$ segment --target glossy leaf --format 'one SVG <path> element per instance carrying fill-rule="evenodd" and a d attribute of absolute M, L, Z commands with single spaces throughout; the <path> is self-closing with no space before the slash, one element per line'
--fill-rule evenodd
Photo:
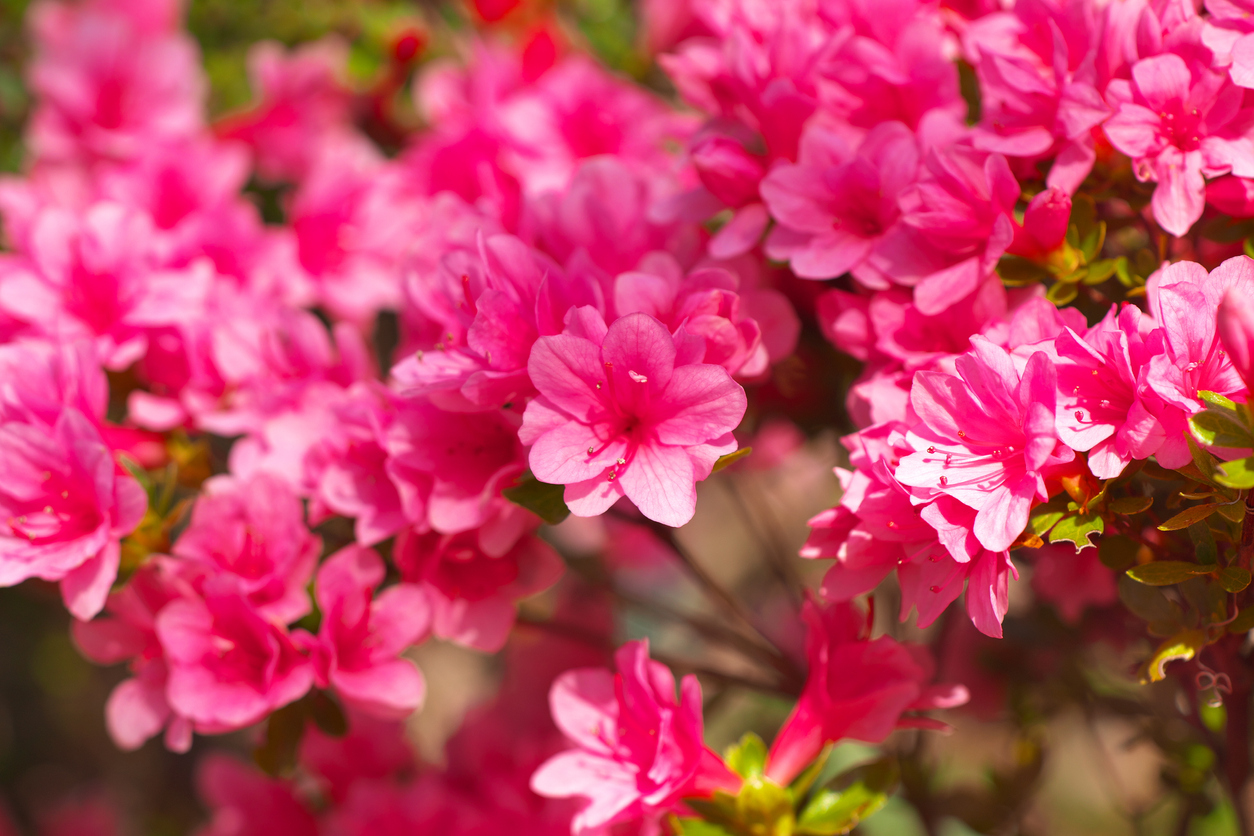
<path fill-rule="evenodd" d="M 752 446 L 747 446 L 739 449 L 732 453 L 724 455 L 718 458 L 712 468 L 712 472 L 717 472 L 730 465 L 746 457 L 752 453 Z"/>
<path fill-rule="evenodd" d="M 1216 476 L 1216 482 L 1229 488 L 1244 489 L 1254 488 L 1254 457 L 1227 462 L 1220 465 L 1219 472 Z"/>
<path fill-rule="evenodd" d="M 1107 507 L 1111 512 L 1121 515 L 1129 515 L 1139 513 L 1149 509 L 1153 503 L 1152 497 L 1134 496 L 1123 497 L 1110 501 Z"/>
<path fill-rule="evenodd" d="M 1073 543 L 1078 550 L 1095 545 L 1089 538 L 1094 534 L 1101 535 L 1104 531 L 1104 519 L 1099 515 L 1090 513 L 1064 517 L 1054 526 L 1050 533 L 1050 542 L 1055 543 L 1064 541 Z"/>
<path fill-rule="evenodd" d="M 1191 506 L 1158 526 L 1159 530 L 1170 531 L 1184 529 L 1211 516 L 1217 509 L 1217 504 L 1213 503 L 1200 504 L 1202 505 Z"/>
<path fill-rule="evenodd" d="M 767 755 L 767 747 L 761 737 L 752 732 L 747 732 L 738 743 L 729 747 L 725 754 L 725 761 L 731 769 L 743 778 L 749 778 L 761 776 L 764 772 Z"/>
<path fill-rule="evenodd" d="M 1240 567 L 1230 566 L 1221 570 L 1218 575 L 1219 582 L 1227 592 L 1236 594 L 1244 590 L 1251 584 L 1251 574 L 1249 570 Z"/>
<path fill-rule="evenodd" d="M 1127 571 L 1127 575 L 1140 583 L 1152 586 L 1166 586 L 1180 583 L 1192 577 L 1212 572 L 1214 568 L 1197 564 L 1181 561 L 1156 561 L 1132 568 Z"/>
<path fill-rule="evenodd" d="M 1209 409 L 1189 417 L 1189 425 L 1195 439 L 1210 447 L 1241 448 L 1254 447 L 1254 439 L 1249 430 L 1232 418 L 1217 410 Z"/>
<path fill-rule="evenodd" d="M 1184 631 L 1166 640 L 1158 647 L 1146 666 L 1148 681 L 1155 682 L 1163 680 L 1166 675 L 1166 665 L 1173 661 L 1186 661 L 1191 659 L 1208 643 L 1205 631 L 1195 629 Z"/>
<path fill-rule="evenodd" d="M 510 501 L 534 513 L 547 523 L 555 525 L 566 519 L 571 512 L 564 502 L 564 486 L 545 483 L 537 480 L 529 471 L 521 476 L 517 484 L 502 491 L 503 496 Z"/>

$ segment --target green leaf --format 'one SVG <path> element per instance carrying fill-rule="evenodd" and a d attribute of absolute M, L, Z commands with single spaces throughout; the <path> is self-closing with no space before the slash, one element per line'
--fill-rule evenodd
<path fill-rule="evenodd" d="M 1240 567 L 1230 566 L 1219 571 L 1218 579 L 1225 591 L 1235 594 L 1244 591 L 1251 584 L 1251 574 L 1249 570 Z"/>
<path fill-rule="evenodd" d="M 1100 221 L 1089 233 L 1082 238 L 1080 248 L 1084 255 L 1086 262 L 1092 262 L 1100 252 L 1105 240 L 1106 230 L 1106 222 Z"/>
<path fill-rule="evenodd" d="M 681 818 L 672 816 L 669 820 L 673 830 L 679 836 L 734 836 L 731 832 L 716 824 L 696 818 Z"/>
<path fill-rule="evenodd" d="M 795 813 L 792 800 L 786 789 L 765 778 L 755 777 L 746 780 L 740 792 L 736 797 L 736 814 L 737 828 L 748 833 L 777 834 L 784 836 L 793 832 Z"/>
<path fill-rule="evenodd" d="M 1192 524 L 1187 529 L 1194 547 L 1196 562 L 1205 565 L 1214 566 L 1218 561 L 1218 551 L 1214 536 L 1206 522 L 1202 521 Z"/>
<path fill-rule="evenodd" d="M 547 523 L 555 525 L 566 519 L 570 512 L 564 501 L 564 486 L 540 482 L 528 471 L 522 475 L 515 485 L 502 491 L 506 499 L 534 513 Z"/>
<path fill-rule="evenodd" d="M 1254 604 L 1241 609 L 1236 618 L 1227 625 L 1228 632 L 1234 634 L 1247 632 L 1254 628 Z"/>
<path fill-rule="evenodd" d="M 747 732 L 741 739 L 739 743 L 731 745 L 725 753 L 725 761 L 731 769 L 743 778 L 747 779 L 761 776 L 764 772 L 767 755 L 767 748 L 761 737 L 752 732 Z"/>
<path fill-rule="evenodd" d="M 1149 509 L 1153 503 L 1153 497 L 1135 496 L 1123 497 L 1111 501 L 1107 506 L 1110 511 L 1116 514 L 1123 515 L 1130 515 L 1140 513 Z"/>
<path fill-rule="evenodd" d="M 1223 395 L 1209 390 L 1199 390 L 1196 395 L 1209 406 L 1229 413 L 1236 417 L 1240 414 L 1236 403 L 1230 399 Z"/>
<path fill-rule="evenodd" d="M 304 732 L 307 707 L 305 701 L 301 700 L 283 707 L 271 714 L 267 721 L 265 735 L 262 744 L 254 749 L 253 756 L 255 762 L 263 771 L 272 776 L 279 776 L 290 772 L 296 767 L 298 747 Z"/>
<path fill-rule="evenodd" d="M 1055 498 L 1049 502 L 1035 507 L 1032 511 L 1029 519 L 1028 530 L 1035 535 L 1043 537 L 1047 533 L 1066 515 L 1068 498 L 1064 495 Z"/>
<path fill-rule="evenodd" d="M 834 743 L 827 743 L 812 763 L 796 778 L 791 783 L 788 788 L 794 801 L 804 798 L 827 765 L 834 747 Z"/>
<path fill-rule="evenodd" d="M 1190 416 L 1189 425 L 1193 435 L 1198 441 L 1210 447 L 1239 448 L 1254 447 L 1254 438 L 1247 428 L 1218 410 L 1209 409 Z"/>
<path fill-rule="evenodd" d="M 1124 535 L 1113 535 L 1102 537 L 1098 543 L 1098 556 L 1102 564 L 1115 571 L 1122 571 L 1134 565 L 1139 547 L 1137 543 Z"/>
<path fill-rule="evenodd" d="M 835 778 L 828 787 L 817 793 L 798 818 L 796 833 L 817 836 L 831 836 L 848 833 L 863 820 L 882 808 L 897 785 L 899 774 L 896 762 L 891 759 L 883 759 L 856 769 Z"/>
<path fill-rule="evenodd" d="M 1186 661 L 1193 658 L 1200 649 L 1207 645 L 1206 631 L 1193 629 L 1183 631 L 1163 642 L 1157 649 L 1147 664 L 1148 679 L 1151 683 L 1165 679 L 1165 667 L 1169 662 L 1177 660 Z"/>
<path fill-rule="evenodd" d="M 750 455 L 752 451 L 752 447 L 743 447 L 730 454 L 724 455 L 718 458 L 712 468 L 712 472 L 716 472 Z"/>
<path fill-rule="evenodd" d="M 1193 464 L 1201 478 L 1200 480 L 1214 485 L 1218 471 L 1216 458 L 1198 445 L 1190 433 L 1185 435 L 1185 439 L 1190 451 Z M 1178 471 L 1184 473 L 1186 469 L 1182 468 Z M 1192 478 L 1198 478 L 1191 474 L 1187 474 Z"/>
<path fill-rule="evenodd" d="M 1088 285 L 1097 285 L 1103 283 L 1116 273 L 1116 262 L 1112 259 L 1106 259 L 1093 262 L 1089 265 L 1088 272 L 1084 279 L 1084 283 Z"/>
<path fill-rule="evenodd" d="M 1127 571 L 1127 575 L 1140 583 L 1152 586 L 1166 586 L 1180 583 L 1194 576 L 1208 574 L 1214 568 L 1182 561 L 1156 561 L 1132 568 Z"/>
<path fill-rule="evenodd" d="M 1076 285 L 1063 282 L 1057 282 L 1049 287 L 1045 295 L 1046 299 L 1058 307 L 1062 307 L 1067 305 L 1074 301 L 1078 294 L 1078 290 Z"/>
<path fill-rule="evenodd" d="M 1007 255 L 1000 259 L 997 268 L 997 272 L 1005 285 L 1012 287 L 1019 287 L 1037 284 L 1050 278 L 1051 274 L 1047 268 L 1030 260 L 1016 256 Z"/>
<path fill-rule="evenodd" d="M 1055 543 L 1065 541 L 1072 542 L 1078 550 L 1093 546 L 1090 537 L 1094 533 L 1099 535 L 1104 532 L 1104 520 L 1100 515 L 1091 513 L 1065 517 L 1054 526 L 1050 534 L 1050 542 Z"/>
<path fill-rule="evenodd" d="M 1216 481 L 1223 486 L 1239 489 L 1245 489 L 1254 488 L 1254 457 L 1225 462 L 1220 467 L 1216 477 Z"/>
<path fill-rule="evenodd" d="M 1206 503 L 1187 508 L 1158 526 L 1159 530 L 1166 531 L 1180 530 L 1206 519 L 1214 513 L 1219 505 L 1215 503 Z"/>
<path fill-rule="evenodd" d="M 1126 575 L 1119 577 L 1118 586 L 1119 597 L 1129 611 L 1147 623 L 1152 634 L 1159 636 L 1173 635 L 1181 629 L 1183 613 L 1180 605 L 1168 599 L 1160 589 L 1139 583 Z"/>

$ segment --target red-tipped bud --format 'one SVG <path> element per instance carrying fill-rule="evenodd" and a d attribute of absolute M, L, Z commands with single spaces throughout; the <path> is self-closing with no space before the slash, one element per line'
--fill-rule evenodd
<path fill-rule="evenodd" d="M 1218 309 L 1218 332 L 1222 344 L 1237 371 L 1249 390 L 1254 382 L 1254 293 L 1238 286 L 1227 291 Z"/>
<path fill-rule="evenodd" d="M 717 198 L 730 207 L 738 208 L 748 203 L 758 200 L 758 185 L 765 173 L 765 167 L 761 159 L 745 150 L 741 144 L 726 136 L 711 136 L 696 142 L 691 151 L 691 158 L 703 185 Z"/>
<path fill-rule="evenodd" d="M 1071 197 L 1058 188 L 1051 188 L 1036 195 L 1026 208 L 1023 225 L 1015 230 L 1014 240 L 1007 252 L 1029 258 L 1039 257 L 1053 251 L 1063 243 L 1067 231 L 1071 210 Z"/>

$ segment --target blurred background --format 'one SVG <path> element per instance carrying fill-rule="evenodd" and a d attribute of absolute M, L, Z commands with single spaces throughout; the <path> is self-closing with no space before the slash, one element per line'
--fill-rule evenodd
<path fill-rule="evenodd" d="M 1094 560 L 1062 579 L 1032 578 L 1031 559 L 1023 559 L 1002 643 L 978 635 L 960 612 L 922 634 L 895 621 L 899 602 L 891 585 L 876 592 L 877 631 L 935 643 L 944 680 L 966 682 L 974 696 L 969 710 L 950 713 L 954 734 L 899 732 L 885 744 L 903 758 L 903 791 L 858 832 L 888 836 L 987 834 L 1223 834 L 1234 832 L 1232 812 L 1214 783 L 1214 752 L 1183 718 L 1177 684 L 1169 680 L 1152 687 L 1138 685 L 1132 673 L 1148 647 L 1143 624 L 1116 603 L 1112 573 Z M 155 739 L 135 753 L 120 753 L 105 734 L 103 703 L 125 670 L 97 668 L 78 655 L 55 587 L 32 582 L 0 593 L 0 832 L 95 836 L 190 834 L 207 818 L 195 785 L 195 765 L 209 750 L 226 750 L 246 760 L 257 741 L 254 733 L 197 740 L 188 755 L 171 755 Z M 334 34 L 350 45 L 349 74 L 360 95 L 360 124 L 386 151 L 420 124 L 404 79 L 393 77 L 398 56 L 422 62 L 447 55 L 477 27 L 508 39 L 550 30 L 558 49 L 587 49 L 608 66 L 666 95 L 671 89 L 643 46 L 636 5 L 626 0 L 521 3 L 515 0 L 372 2 L 368 0 L 189 0 L 186 20 L 204 55 L 212 115 L 219 119 L 249 104 L 247 53 L 261 39 L 296 45 Z M 678 543 L 723 586 L 735 593 L 767 628 L 794 622 L 771 613 L 786 602 L 778 592 L 781 573 L 816 587 L 825 567 L 795 559 L 810 516 L 832 505 L 839 493 L 831 468 L 842 461 L 838 437 L 851 429 L 840 405 L 857 365 L 833 351 L 809 322 L 796 358 L 778 372 L 763 400 L 793 420 L 762 425 L 753 457 L 702 484 L 697 518 L 679 533 Z M 670 612 L 717 616 L 662 542 L 618 539 L 602 522 L 572 519 L 547 534 L 569 560 L 572 572 L 559 588 L 524 604 L 520 636 L 538 628 L 570 586 L 594 576 L 597 554 L 618 568 L 615 641 L 648 635 L 662 658 L 700 660 L 723 675 L 703 674 L 709 744 L 719 750 L 752 729 L 769 741 L 791 706 L 785 696 L 760 693 L 736 680 L 738 656 L 723 657 Z M 409 723 L 408 738 L 426 768 L 438 769 L 446 759 L 445 744 L 470 708 L 493 698 L 502 674 L 500 660 L 432 641 L 414 652 L 429 682 L 428 705 Z M 23 29 L 27 0 L 0 0 L 0 172 L 18 172 L 22 165 L 22 130 L 29 106 L 22 75 L 29 45 Z M 1061 584 L 1096 590 L 1080 606 L 1055 606 Z M 257 188 L 255 195 L 272 222 L 282 220 L 275 196 Z M 844 746 L 836 759 L 849 763 L 868 755 L 867 747 Z M 796 645 L 801 636 L 780 635 L 779 641 Z"/>

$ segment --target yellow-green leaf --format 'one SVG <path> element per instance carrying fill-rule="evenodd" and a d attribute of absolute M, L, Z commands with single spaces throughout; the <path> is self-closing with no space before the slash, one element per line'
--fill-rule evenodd
<path fill-rule="evenodd" d="M 1214 503 L 1208 503 L 1190 507 L 1158 526 L 1159 530 L 1166 531 L 1179 530 L 1206 519 L 1216 511 L 1218 505 Z"/>
<path fill-rule="evenodd" d="M 743 447 L 730 454 L 724 455 L 718 458 L 712 468 L 712 472 L 717 472 L 722 469 L 751 454 L 753 447 Z"/>
<path fill-rule="evenodd" d="M 1251 584 L 1251 575 L 1250 571 L 1240 567 L 1230 566 L 1220 570 L 1218 577 L 1219 582 L 1228 593 L 1238 593 L 1246 589 Z"/>
<path fill-rule="evenodd" d="M 1181 561 L 1156 561 L 1134 567 L 1127 571 L 1128 576 L 1141 583 L 1152 586 L 1166 586 L 1180 583 L 1194 576 L 1207 574 L 1214 571 L 1214 567 L 1207 566 Z"/>
<path fill-rule="evenodd" d="M 1136 496 L 1130 496 L 1128 497 L 1122 497 L 1111 501 L 1108 505 L 1109 510 L 1115 514 L 1124 515 L 1130 515 L 1142 512 L 1149 509 L 1153 503 L 1152 497 Z"/>

